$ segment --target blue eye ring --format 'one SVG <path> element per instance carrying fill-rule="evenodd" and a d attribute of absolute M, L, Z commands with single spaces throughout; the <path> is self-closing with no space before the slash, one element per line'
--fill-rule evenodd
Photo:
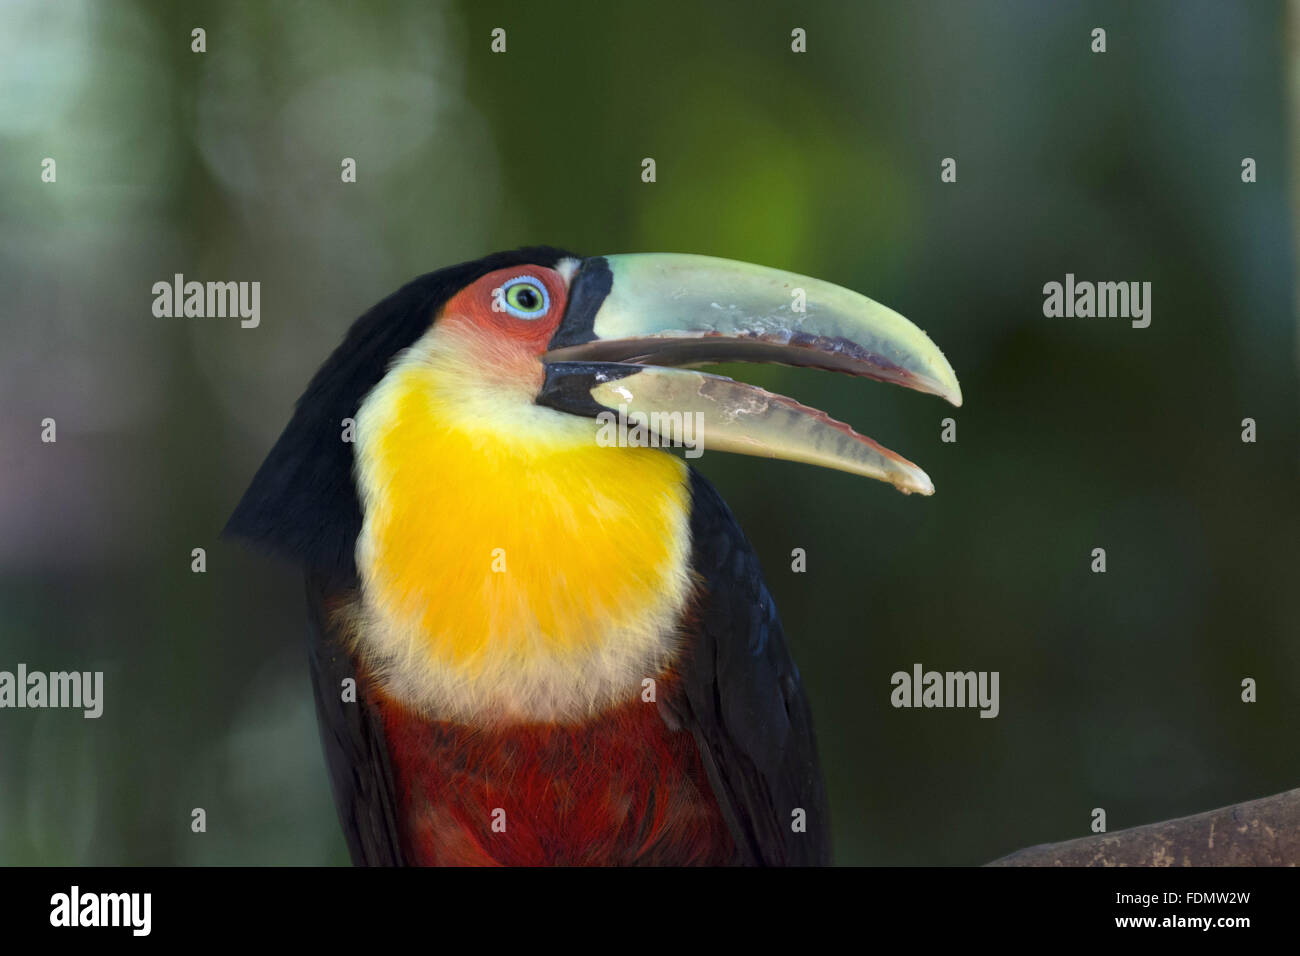
<path fill-rule="evenodd" d="M 529 275 L 522 275 L 510 279 L 501 285 L 494 295 L 494 307 L 522 320 L 531 321 L 545 317 L 550 307 L 549 294 L 544 284 L 538 279 Z M 533 302 L 537 303 L 534 307 L 528 308 Z"/>

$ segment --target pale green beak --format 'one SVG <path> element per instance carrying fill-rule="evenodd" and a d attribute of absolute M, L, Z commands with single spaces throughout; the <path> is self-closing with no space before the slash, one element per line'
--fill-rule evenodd
<path fill-rule="evenodd" d="M 926 334 L 898 313 L 860 294 L 817 279 L 743 263 L 695 255 L 637 254 L 584 259 L 571 283 L 568 308 L 546 354 L 547 380 L 537 402 L 588 416 L 604 408 L 666 421 L 675 413 L 700 416 L 702 448 L 804 462 L 884 480 L 906 493 L 932 494 L 934 487 L 922 469 L 819 411 L 753 386 L 688 368 L 722 362 L 766 362 L 820 368 L 902 385 L 962 404 L 960 387 L 951 366 Z"/>

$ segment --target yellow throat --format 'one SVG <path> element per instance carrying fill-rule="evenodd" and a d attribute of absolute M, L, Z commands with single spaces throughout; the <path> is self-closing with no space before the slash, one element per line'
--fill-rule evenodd
<path fill-rule="evenodd" d="M 361 405 L 356 424 L 356 477 L 365 518 L 356 553 L 363 598 L 354 612 L 354 641 L 390 696 L 435 718 L 471 722 L 576 721 L 634 697 L 673 660 L 678 644 L 677 628 L 691 588 L 688 471 L 680 460 L 656 449 L 599 447 L 596 422 L 533 404 L 543 369 L 535 357 L 504 352 L 502 344 L 471 328 L 442 321 L 401 356 Z"/>

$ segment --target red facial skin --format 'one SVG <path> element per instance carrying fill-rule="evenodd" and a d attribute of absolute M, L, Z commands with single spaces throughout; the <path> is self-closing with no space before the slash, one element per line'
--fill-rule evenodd
<path fill-rule="evenodd" d="M 554 270 L 539 266 L 525 265 L 488 273 L 453 296 L 443 308 L 442 321 L 449 324 L 467 324 L 490 335 L 498 342 L 507 343 L 536 356 L 542 355 L 564 314 L 567 298 L 567 285 L 563 277 Z M 527 276 L 544 284 L 549 296 L 549 310 L 538 318 L 520 318 L 503 309 L 494 309 L 495 292 L 511 279 Z"/>
<path fill-rule="evenodd" d="M 408 864 L 445 866 L 500 865 L 524 866 L 727 865 L 736 859 L 733 841 L 719 810 L 691 733 L 669 730 L 655 704 L 638 698 L 581 726 L 525 725 L 493 730 L 426 720 L 379 696 L 392 761 Z M 657 693 L 673 693 L 673 677 L 667 674 L 658 681 Z"/>

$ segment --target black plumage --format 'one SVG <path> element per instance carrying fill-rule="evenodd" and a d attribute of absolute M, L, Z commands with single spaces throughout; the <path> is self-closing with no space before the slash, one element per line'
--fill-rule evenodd
<path fill-rule="evenodd" d="M 679 667 L 683 699 L 669 701 L 670 719 L 694 734 L 718 801 L 743 862 L 767 865 L 817 865 L 830 863 L 829 814 L 809 708 L 797 668 L 788 651 L 777 609 L 764 581 L 758 558 L 721 496 L 706 479 L 691 470 L 693 566 L 701 581 L 693 609 L 689 651 Z M 806 831 L 797 833 L 792 824 L 796 809 L 805 811 Z"/>
<path fill-rule="evenodd" d="M 382 717 L 370 698 L 370 688 L 359 673 L 346 641 L 331 621 L 328 603 L 346 592 L 317 571 L 306 575 L 308 608 L 308 655 L 320 735 L 336 807 L 353 863 L 368 866 L 399 866 L 404 864 L 393 772 L 383 730 Z M 345 685 L 351 679 L 352 700 L 345 699 Z"/>

